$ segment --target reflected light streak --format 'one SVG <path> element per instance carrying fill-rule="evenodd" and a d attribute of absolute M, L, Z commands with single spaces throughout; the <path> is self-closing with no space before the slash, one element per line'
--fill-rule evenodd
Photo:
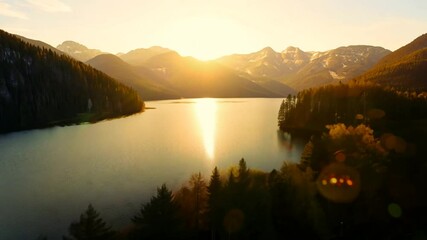
<path fill-rule="evenodd" d="M 217 104 L 215 100 L 210 98 L 201 99 L 197 100 L 195 110 L 199 124 L 201 133 L 202 134 L 205 151 L 207 155 L 211 160 L 214 158 L 215 142 L 216 120 L 216 116 Z"/>

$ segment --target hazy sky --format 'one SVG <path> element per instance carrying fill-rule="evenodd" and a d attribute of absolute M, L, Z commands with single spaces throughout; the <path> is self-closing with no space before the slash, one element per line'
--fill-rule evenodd
<path fill-rule="evenodd" d="M 295 46 L 307 51 L 323 51 L 343 46 L 360 44 L 380 46 L 394 50 L 427 32 L 427 0 L 421 0 L 203 0 L 122 0 L 118 1 L 108 0 L 0 0 L 0 28 L 13 33 L 40 40 L 56 46 L 65 40 L 73 40 L 90 47 L 113 53 L 126 52 L 136 48 L 145 48 L 156 45 L 173 49 L 185 56 L 189 55 L 202 59 L 209 59 L 232 53 L 247 53 L 257 51 L 269 45 L 278 52 L 289 46 Z"/>

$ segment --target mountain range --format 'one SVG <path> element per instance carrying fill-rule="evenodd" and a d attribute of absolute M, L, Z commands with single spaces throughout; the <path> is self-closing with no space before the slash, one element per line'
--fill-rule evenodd
<path fill-rule="evenodd" d="M 210 61 L 200 61 L 191 57 L 183 57 L 173 50 L 157 46 L 149 48 L 141 48 L 115 55 L 105 53 L 100 50 L 89 48 L 81 44 L 71 41 L 65 41 L 57 47 L 72 57 L 85 62 L 90 65 L 138 91 L 141 97 L 147 100 L 198 97 L 282 97 L 300 90 L 330 84 L 345 83 L 351 80 L 358 81 L 376 81 L 386 83 L 394 86 L 409 87 L 420 89 L 424 83 L 419 80 L 407 80 L 408 84 L 402 84 L 400 78 L 404 78 L 407 74 L 397 77 L 392 77 L 384 75 L 387 71 L 393 75 L 399 72 L 405 72 L 414 68 L 414 64 L 420 67 L 411 74 L 421 75 L 424 68 L 424 42 L 425 34 L 412 44 L 392 53 L 388 50 L 381 47 L 358 45 L 347 46 L 321 52 L 309 51 L 304 51 L 296 47 L 289 47 L 279 53 L 268 47 L 256 52 L 247 54 L 234 54 Z M 413 55 L 407 56 L 409 52 Z"/>
<path fill-rule="evenodd" d="M 357 45 L 355 46 L 339 47 L 339 48 L 323 52 L 305 52 L 298 48 L 294 47 L 290 47 L 279 53 L 268 47 L 254 53 L 248 54 L 236 54 L 220 58 L 217 61 L 235 70 L 241 74 L 252 80 L 267 79 L 272 79 L 284 83 L 297 90 L 337 83 L 341 82 L 344 83 L 361 74 L 368 70 L 381 59 L 391 52 L 381 47 Z"/>
<path fill-rule="evenodd" d="M 258 83 L 241 76 L 236 72 L 215 61 L 200 61 L 191 57 L 183 57 L 176 52 L 172 50 L 160 47 L 152 47 L 145 49 L 136 49 L 124 54 L 100 54 L 85 62 L 97 69 L 104 72 L 138 91 L 143 99 L 148 100 L 179 98 L 206 97 L 283 97 L 289 94 L 295 94 L 295 90 L 280 82 L 272 81 L 265 81 Z M 74 53 L 89 48 L 75 44 L 71 41 L 67 41 L 60 45 L 62 48 L 66 48 L 68 52 Z"/>
<path fill-rule="evenodd" d="M 107 59 L 93 59 L 87 61 L 90 65 L 131 86 L 138 90 L 143 98 L 148 100 L 169 98 L 173 96 L 186 97 L 198 97 L 202 96 L 219 97 L 231 96 L 236 97 L 283 97 L 302 89 L 347 81 L 361 74 L 370 68 L 383 57 L 391 52 L 381 47 L 363 46 L 354 46 L 342 47 L 324 52 L 305 52 L 295 47 L 290 47 L 279 53 L 268 47 L 256 52 L 248 54 L 234 54 L 211 61 L 202 61 L 189 57 L 183 57 L 171 49 L 156 47 L 136 49 L 124 54 L 116 54 L 123 62 L 112 68 L 114 62 L 119 63 L 118 59 L 111 56 Z M 66 41 L 60 45 L 62 49 L 66 49 L 68 54 L 77 58 L 82 55 L 74 56 L 76 53 L 89 55 L 89 53 L 101 55 L 101 51 L 91 49 L 71 41 Z M 212 80 L 207 81 L 206 78 L 216 77 L 216 84 L 212 85 Z M 243 86 L 238 88 L 237 79 Z M 163 92 L 166 88 L 170 92 Z M 132 81 L 128 80 L 131 74 Z M 124 66 L 124 62 L 130 65 Z"/>

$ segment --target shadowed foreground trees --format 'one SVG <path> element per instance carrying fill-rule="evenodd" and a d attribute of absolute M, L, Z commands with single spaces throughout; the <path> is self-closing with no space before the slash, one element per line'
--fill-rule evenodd
<path fill-rule="evenodd" d="M 178 219 L 178 212 L 179 208 L 173 198 L 172 192 L 164 184 L 159 188 L 157 190 L 157 195 L 152 197 L 150 202 L 142 205 L 140 211 L 132 218 L 132 222 L 135 224 L 135 228 L 130 235 L 130 239 L 180 239 L 183 235 L 180 229 L 180 219 Z"/>
<path fill-rule="evenodd" d="M 329 127 L 329 131 L 318 141 L 312 141 L 311 152 L 305 153 L 305 163 L 284 163 L 280 170 L 273 170 L 269 173 L 248 168 L 245 160 L 241 159 L 238 165 L 227 170 L 219 171 L 216 167 L 212 172 L 208 183 L 200 173 L 192 175 L 187 183 L 173 194 L 164 184 L 157 190 L 157 194 L 148 202 L 142 205 L 140 211 L 132 218 L 133 228 L 125 233 L 115 236 L 115 239 L 279 239 L 405 239 L 409 236 L 427 236 L 424 229 L 427 223 L 425 219 L 426 209 L 425 171 L 427 171 L 425 164 L 417 165 L 418 171 L 406 167 L 402 160 L 411 161 L 409 157 L 398 156 L 392 149 L 380 149 L 381 145 L 374 139 L 371 130 L 365 126 L 351 128 L 346 126 L 335 125 Z M 80 222 L 71 224 L 70 230 L 71 239 L 112 239 L 113 233 L 90 205 L 88 209 L 81 217 Z M 360 175 L 360 181 L 353 175 L 355 171 Z M 327 157 L 320 165 L 315 162 Z M 374 158 L 378 154 L 382 154 L 380 159 Z M 345 149 L 348 151 L 336 151 L 336 149 Z M 96 236 L 91 238 L 85 238 L 81 236 Z"/>
<path fill-rule="evenodd" d="M 95 210 L 90 203 L 87 209 L 80 217 L 80 221 L 71 223 L 69 227 L 69 233 L 71 237 L 63 237 L 64 240 L 104 240 L 115 239 L 115 232 L 112 230 L 111 226 L 107 226 L 106 222 L 100 217 L 99 213 Z"/>

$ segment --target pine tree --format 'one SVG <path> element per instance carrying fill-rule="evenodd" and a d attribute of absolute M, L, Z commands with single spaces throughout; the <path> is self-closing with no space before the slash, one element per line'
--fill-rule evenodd
<path fill-rule="evenodd" d="M 282 101 L 278 114 L 278 126 L 280 126 L 285 119 L 285 100 L 282 100 Z"/>
<path fill-rule="evenodd" d="M 150 202 L 142 205 L 139 213 L 132 218 L 132 220 L 136 226 L 136 229 L 133 237 L 145 239 L 178 239 L 180 236 L 179 228 L 178 211 L 179 209 L 173 198 L 172 192 L 164 184 L 159 188 L 157 190 L 157 195 L 151 198 Z"/>
<path fill-rule="evenodd" d="M 94 208 L 90 203 L 87 209 L 80 217 L 80 221 L 71 223 L 69 227 L 69 233 L 71 236 L 71 238 L 63 237 L 64 240 L 103 240 L 114 239 L 115 233 L 111 228 L 111 226 L 107 226 L 106 222 L 100 217 L 100 215 Z"/>
<path fill-rule="evenodd" d="M 247 167 L 246 161 L 245 161 L 243 157 L 239 162 L 238 177 L 238 183 L 242 190 L 247 188 L 249 185 L 250 181 L 250 177 L 249 170 Z"/>
<path fill-rule="evenodd" d="M 215 167 L 212 173 L 209 184 L 207 189 L 208 191 L 208 215 L 210 219 L 211 228 L 212 234 L 212 239 L 215 239 L 221 226 L 222 220 L 222 214 L 220 194 L 221 194 L 222 186 L 218 169 Z"/>
<path fill-rule="evenodd" d="M 218 170 L 217 167 L 215 167 L 212 173 L 209 184 L 208 188 L 209 202 L 213 201 L 218 195 L 221 189 L 221 184 L 220 175 Z"/>
<path fill-rule="evenodd" d="M 197 174 L 192 175 L 191 179 L 190 180 L 190 185 L 194 199 L 194 208 L 195 224 L 196 232 L 198 232 L 199 228 L 202 224 L 202 217 L 205 213 L 207 201 L 207 187 L 205 182 L 200 172 Z"/>

